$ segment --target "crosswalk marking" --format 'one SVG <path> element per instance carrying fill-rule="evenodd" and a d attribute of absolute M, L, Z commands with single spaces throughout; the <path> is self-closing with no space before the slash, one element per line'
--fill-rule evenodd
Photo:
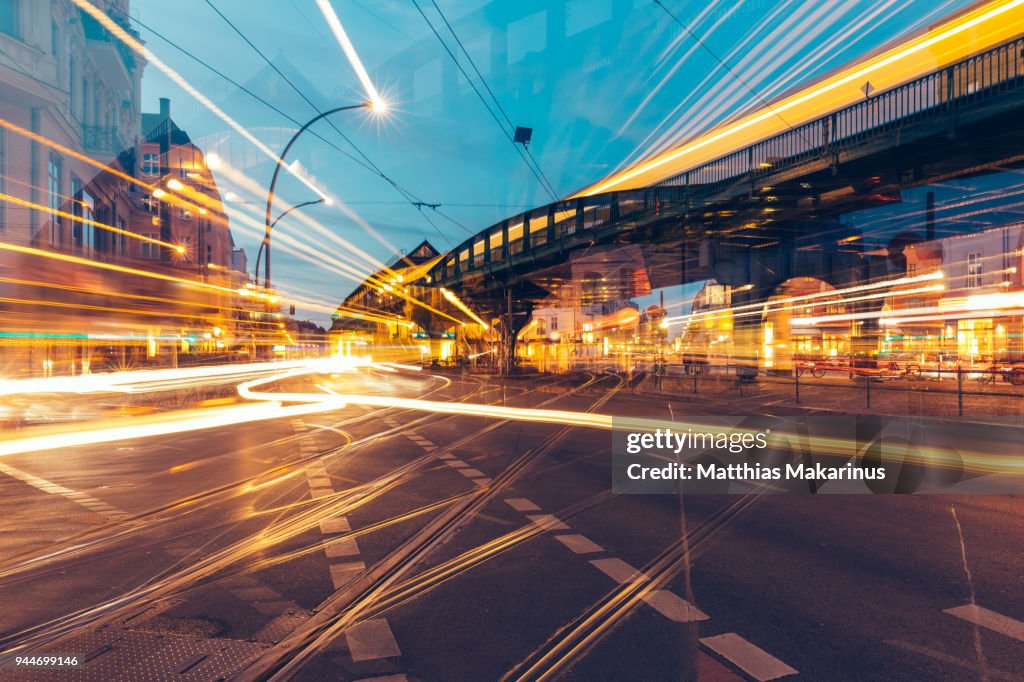
<path fill-rule="evenodd" d="M 400 655 L 401 653 L 387 620 L 382 618 L 360 622 L 345 632 L 345 635 L 353 661 L 375 660 Z"/>
<path fill-rule="evenodd" d="M 536 511 L 541 511 L 540 507 L 531 501 L 525 498 L 509 498 L 504 501 L 514 509 L 521 512 Z"/>
<path fill-rule="evenodd" d="M 550 514 L 542 514 L 538 515 L 527 515 L 527 518 L 537 525 L 543 528 L 557 530 L 567 530 L 569 527 L 554 516 Z"/>
<path fill-rule="evenodd" d="M 963 606 L 947 609 L 944 612 L 969 622 L 1020 641 L 1024 642 L 1024 622 L 1008 617 L 975 604 L 968 604 Z"/>
<path fill-rule="evenodd" d="M 325 546 L 325 552 L 328 558 L 349 557 L 359 555 L 360 551 L 355 538 L 343 538 L 332 541 Z"/>
<path fill-rule="evenodd" d="M 338 517 L 336 518 L 320 520 L 320 525 L 321 533 L 326 534 L 341 533 L 351 531 L 351 526 L 347 519 L 343 517 Z"/>
<path fill-rule="evenodd" d="M 664 590 L 655 590 L 643 596 L 644 601 L 666 618 L 675 622 L 685 623 L 708 620 L 709 616 L 698 609 L 687 601 L 670 591 Z"/>
<path fill-rule="evenodd" d="M 727 660 L 759 682 L 763 682 L 797 674 L 798 671 L 735 633 L 726 633 L 717 636 L 702 638 L 699 641 L 710 650 Z"/>
<path fill-rule="evenodd" d="M 569 534 L 565 535 L 558 535 L 554 537 L 576 554 L 581 554 L 603 552 L 604 549 L 584 536 L 577 534 Z"/>
<path fill-rule="evenodd" d="M 366 569 L 365 564 L 361 561 L 346 562 L 348 563 L 332 564 L 329 566 L 333 587 L 338 589 L 352 580 L 353 577 Z"/>
<path fill-rule="evenodd" d="M 19 480 L 44 492 L 58 495 L 93 512 L 116 520 L 128 517 L 128 513 L 85 493 L 64 487 L 10 466 L 0 463 L 0 472 Z"/>
<path fill-rule="evenodd" d="M 640 571 L 621 559 L 614 557 L 611 558 L 591 560 L 590 563 L 620 584 L 639 580 L 645 577 Z"/>

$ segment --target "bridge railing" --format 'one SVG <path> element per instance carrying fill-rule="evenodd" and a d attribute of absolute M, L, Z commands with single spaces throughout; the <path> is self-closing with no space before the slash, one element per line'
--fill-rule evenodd
<path fill-rule="evenodd" d="M 1005 92 L 1024 88 L 1024 37 L 992 49 L 756 143 L 662 181 L 652 188 L 614 192 L 562 201 L 525 212 L 491 227 L 460 245 L 436 266 L 431 277 L 441 283 L 490 268 L 490 264 L 518 257 L 562 239 L 569 239 L 612 224 L 627 225 L 664 213 L 685 210 L 691 201 L 710 196 L 740 182 L 756 183 L 759 179 L 817 160 L 831 164 L 837 163 L 839 153 L 895 128 L 926 117 L 947 116 L 953 126 L 957 112 Z"/>
<path fill-rule="evenodd" d="M 1024 39 L 1018 39 L 934 72 L 797 127 L 666 179 L 656 186 L 686 186 L 702 194 L 712 193 L 739 180 L 747 179 L 751 181 L 801 165 L 818 157 L 833 164 L 837 154 L 844 149 L 913 121 L 938 114 L 949 116 L 952 125 L 958 111 L 973 106 L 983 100 L 1024 86 Z"/>

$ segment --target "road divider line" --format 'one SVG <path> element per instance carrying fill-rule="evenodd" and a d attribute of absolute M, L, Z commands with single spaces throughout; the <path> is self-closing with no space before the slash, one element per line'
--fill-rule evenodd
<path fill-rule="evenodd" d="M 351 658 L 356 662 L 386 658 L 402 655 L 387 619 L 379 618 L 361 622 L 345 631 L 345 637 L 348 644 Z"/>
<path fill-rule="evenodd" d="M 540 507 L 531 501 L 525 498 L 506 498 L 504 501 L 515 510 L 520 512 L 541 511 Z"/>
<path fill-rule="evenodd" d="M 337 591 L 366 570 L 365 562 L 356 559 L 362 554 L 355 537 L 332 538 L 328 536 L 351 532 L 351 524 L 343 515 L 321 520 L 319 524 L 321 535 L 326 536 L 323 541 L 323 548 L 328 561 L 328 568 L 333 588 Z M 386 618 L 378 618 L 357 624 L 344 633 L 352 660 L 356 662 L 389 658 L 402 655 Z M 328 472 L 321 463 L 307 470 L 307 482 L 314 499 L 336 494 Z M 307 435 L 300 442 L 300 447 L 313 440 L 314 435 Z M 406 681 L 405 675 L 393 675 L 394 680 Z M 340 558 L 348 561 L 339 562 Z"/>
<path fill-rule="evenodd" d="M 974 604 L 968 604 L 962 606 L 943 610 L 944 612 L 971 623 L 1020 641 L 1024 643 L 1024 622 L 1015 619 Z"/>
<path fill-rule="evenodd" d="M 564 535 L 557 535 L 553 537 L 560 542 L 576 554 L 598 553 L 604 551 L 604 549 L 584 536 L 579 534 L 568 534 Z"/>
<path fill-rule="evenodd" d="M 568 526 L 556 517 L 550 514 L 540 514 L 538 515 L 527 515 L 527 518 L 535 524 L 540 527 L 547 530 L 568 530 L 570 526 Z"/>
<path fill-rule="evenodd" d="M 128 513 L 113 506 L 86 493 L 72 490 L 5 464 L 0 463 L 0 472 L 25 483 L 48 494 L 58 495 L 70 501 L 91 511 L 115 520 L 119 520 L 128 517 Z"/>
<path fill-rule="evenodd" d="M 647 577 L 639 570 L 621 559 L 616 557 L 600 559 L 591 560 L 590 563 L 617 582 L 621 584 L 638 581 Z"/>
<path fill-rule="evenodd" d="M 709 616 L 671 591 L 665 590 L 656 590 L 642 596 L 645 602 L 665 617 L 675 622 L 685 623 L 708 620 Z"/>
<path fill-rule="evenodd" d="M 352 580 L 357 575 L 365 571 L 366 567 L 362 561 L 353 561 L 345 563 L 330 564 L 329 567 L 332 583 L 335 589 L 339 589 Z"/>
<path fill-rule="evenodd" d="M 735 633 L 725 633 L 720 635 L 703 638 L 699 640 L 706 648 L 729 662 L 757 681 L 762 682 L 798 674 L 798 671 Z"/>

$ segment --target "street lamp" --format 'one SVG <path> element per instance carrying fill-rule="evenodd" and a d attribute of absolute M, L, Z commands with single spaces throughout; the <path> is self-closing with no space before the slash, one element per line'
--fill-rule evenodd
<path fill-rule="evenodd" d="M 284 164 L 284 160 L 290 149 L 299 137 L 313 124 L 328 116 L 342 111 L 366 108 L 373 109 L 377 108 L 373 102 L 364 102 L 360 104 L 339 107 L 323 112 L 306 123 L 294 134 L 279 156 L 271 181 L 268 193 L 265 217 L 265 234 L 263 242 L 263 247 L 267 253 L 264 263 L 264 287 L 269 289 L 271 285 L 270 264 L 271 258 L 270 239 L 272 227 L 271 219 L 272 205 L 279 173 Z"/>
<path fill-rule="evenodd" d="M 269 235 L 278 222 L 294 210 L 307 206 L 326 203 L 324 198 L 318 198 L 320 199 L 308 201 L 295 205 L 281 213 L 270 225 L 265 239 L 261 244 L 257 254 L 254 270 L 255 277 L 258 277 L 260 262 L 265 245 L 269 250 Z"/>

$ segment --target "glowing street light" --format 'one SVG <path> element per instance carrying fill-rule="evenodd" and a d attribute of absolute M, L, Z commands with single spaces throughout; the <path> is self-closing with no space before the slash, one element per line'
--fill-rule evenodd
<path fill-rule="evenodd" d="M 358 109 L 375 109 L 375 102 L 364 102 L 360 104 L 338 107 L 325 111 L 307 122 L 294 134 L 282 151 L 275 166 L 268 193 L 265 217 L 265 233 L 263 243 L 263 247 L 266 253 L 264 264 L 264 287 L 268 289 L 271 287 L 271 257 L 270 240 L 273 224 L 271 220 L 272 205 L 275 193 L 276 185 L 281 168 L 286 166 L 285 158 L 297 139 L 311 126 L 327 116 L 343 111 Z M 329 198 L 318 192 L 326 204 L 330 203 Z"/>

